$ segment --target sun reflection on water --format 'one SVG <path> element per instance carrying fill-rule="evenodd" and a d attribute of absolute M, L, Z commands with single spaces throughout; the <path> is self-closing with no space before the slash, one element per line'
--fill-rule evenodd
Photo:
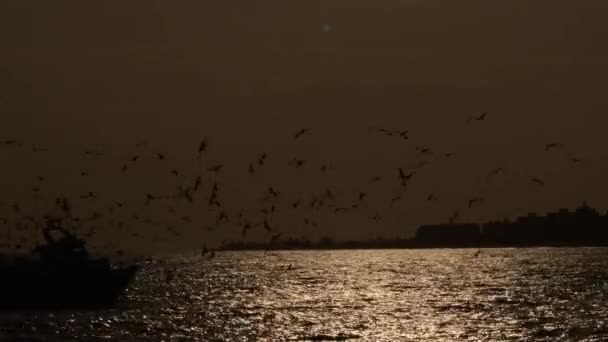
<path fill-rule="evenodd" d="M 210 262 L 190 255 L 169 261 L 178 271 L 175 280 L 169 284 L 162 282 L 163 263 L 147 265 L 118 308 L 99 312 L 61 312 L 50 317 L 48 313 L 2 314 L 1 331 L 36 331 L 29 336 L 45 339 L 55 336 L 82 338 L 103 337 L 138 341 L 183 340 L 273 341 L 306 339 L 317 340 L 415 341 L 578 340 L 600 340 L 608 338 L 607 321 L 608 250 L 597 248 L 583 249 L 506 249 L 484 250 L 476 254 L 474 250 L 393 250 L 276 252 L 266 256 L 257 252 L 221 253 Z"/>

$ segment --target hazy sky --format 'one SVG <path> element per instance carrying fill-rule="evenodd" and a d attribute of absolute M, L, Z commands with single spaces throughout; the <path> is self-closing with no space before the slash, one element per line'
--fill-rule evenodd
<path fill-rule="evenodd" d="M 345 238 L 411 234 L 420 223 L 444 222 L 454 210 L 462 211 L 462 220 L 484 220 L 579 204 L 584 198 L 600 208 L 608 208 L 606 192 L 608 105 L 605 86 L 608 79 L 608 2 L 549 0 L 528 1 L 340 0 L 324 1 L 34 1 L 16 0 L 0 2 L 0 140 L 15 139 L 53 149 L 41 155 L 0 147 L 5 203 L 15 198 L 26 202 L 38 174 L 51 174 L 47 203 L 59 193 L 74 194 L 95 190 L 109 197 L 132 193 L 133 199 L 174 189 L 177 181 L 168 171 L 175 168 L 188 173 L 188 181 L 197 174 L 194 157 L 201 137 L 209 137 L 207 164 L 226 163 L 226 173 L 218 178 L 224 202 L 232 213 L 241 208 L 253 210 L 265 188 L 272 185 L 282 192 L 281 203 L 287 204 L 330 186 L 339 194 L 340 204 L 355 202 L 358 191 L 370 192 L 361 211 L 337 218 L 323 214 L 316 219 L 325 223 L 315 229 L 302 225 L 302 217 L 314 215 L 303 210 L 275 219 L 284 231 L 319 236 L 328 233 Z M 420 159 L 413 147 L 427 144 L 439 157 L 425 158 L 433 162 L 420 170 L 400 204 L 389 210 L 387 202 L 399 192 L 397 168 L 412 169 Z M 135 175 L 120 175 L 120 167 L 136 151 L 135 142 L 149 138 L 151 146 Z M 368 133 L 370 126 L 410 130 L 409 142 Z M 262 174 L 248 175 L 246 166 L 265 150 L 270 156 Z M 206 217 L 212 223 L 216 215 L 203 204 L 196 208 L 179 207 Z M 486 202 L 473 210 L 465 210 L 467 198 L 484 195 Z M 104 160 L 82 157 L 83 149 L 104 149 Z M 295 171 L 286 164 L 293 156 L 308 160 L 305 168 Z M 545 143 L 563 141 L 566 149 L 543 153 Z M 292 141 L 295 130 L 307 126 L 313 130 L 300 141 Z M 487 182 L 488 171 L 504 166 L 506 173 Z M 488 111 L 486 121 L 466 124 L 467 118 Z M 168 155 L 167 166 L 152 159 L 157 150 Z M 544 188 L 532 186 L 530 177 L 540 177 L 547 182 Z M 94 174 L 86 182 L 77 176 L 82 168 Z M 317 171 L 323 162 L 333 165 L 327 175 Z M 368 218 L 378 212 L 385 220 L 376 224 Z M 583 160 L 577 167 L 568 162 L 569 155 Z M 379 184 L 368 183 L 373 175 L 386 178 Z M 450 161 L 440 157 L 444 152 L 456 153 Z M 226 226 L 223 231 L 238 234 L 239 228 Z M 430 192 L 438 198 L 433 203 L 425 200 Z"/>

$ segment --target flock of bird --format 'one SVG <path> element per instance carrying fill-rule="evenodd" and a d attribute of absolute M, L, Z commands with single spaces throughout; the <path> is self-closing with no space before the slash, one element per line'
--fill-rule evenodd
<path fill-rule="evenodd" d="M 284 234 L 274 222 L 273 217 L 278 211 L 297 210 L 303 213 L 302 221 L 304 225 L 314 228 L 320 225 L 313 212 L 323 209 L 336 216 L 362 209 L 369 195 L 368 191 L 356 191 L 355 197 L 338 196 L 336 190 L 329 187 L 313 193 L 309 196 L 290 196 L 272 185 L 263 190 L 262 209 L 242 208 L 232 211 L 226 203 L 220 176 L 225 171 L 225 165 L 208 163 L 206 157 L 210 146 L 208 138 L 202 138 L 195 152 L 195 158 L 198 169 L 195 176 L 176 186 L 174 192 L 167 194 L 144 193 L 141 197 L 141 204 L 158 213 L 164 203 L 169 215 L 180 216 L 177 222 L 166 219 L 154 219 L 146 216 L 134 209 L 138 204 L 108 198 L 103 209 L 97 208 L 85 216 L 75 214 L 71 204 L 76 200 L 91 201 L 97 200 L 99 196 L 96 191 L 87 191 L 77 197 L 56 196 L 54 206 L 61 212 L 67 223 L 85 237 L 91 237 L 97 233 L 98 225 L 87 230 L 81 228 L 106 218 L 104 225 L 114 226 L 121 231 L 138 224 L 162 226 L 169 234 L 178 236 L 182 234 L 180 227 L 193 223 L 194 219 L 188 215 L 179 215 L 174 201 L 183 201 L 191 205 L 207 206 L 213 217 L 210 224 L 205 224 L 204 229 L 215 230 L 229 224 L 238 227 L 238 235 L 245 237 L 256 228 L 267 237 L 270 246 L 283 238 Z M 419 175 L 422 167 L 430 163 L 429 159 L 423 159 L 412 169 L 395 168 L 393 176 L 372 175 L 368 180 L 371 184 L 386 180 L 394 183 L 394 187 L 400 191 L 388 200 L 388 206 L 393 207 L 403 199 L 411 182 Z M 0 224 L 6 225 L 9 230 L 25 231 L 33 228 L 39 230 L 40 220 L 25 211 L 18 202 L 7 205 L 0 203 Z M 168 159 L 166 154 L 151 149 L 149 141 L 143 140 L 134 144 L 138 152 L 117 167 L 123 175 L 131 171 L 139 161 L 145 158 L 167 163 Z M 254 175 L 266 166 L 270 155 L 265 150 L 243 167 L 243 174 Z M 409 141 L 409 130 L 394 130 L 385 128 L 371 127 L 369 133 Z M 44 153 L 49 149 L 10 139 L 0 142 L 0 147 L 27 149 L 34 153 Z M 454 152 L 437 153 L 428 145 L 417 145 L 414 150 L 421 156 L 451 159 L 457 157 Z M 292 135 L 294 141 L 306 139 L 315 131 L 311 128 L 301 128 Z M 307 165 L 307 160 L 294 157 L 287 161 L 287 165 L 297 170 Z M 30 190 L 37 194 L 43 192 L 43 184 L 48 181 L 45 175 L 36 176 L 36 185 Z M 184 172 L 171 167 L 167 178 L 181 181 L 188 177 Z M 486 199 L 480 196 L 473 196 L 462 205 L 469 209 L 483 203 Z M 565 149 L 565 144 L 551 141 L 544 146 L 544 152 Z M 500 166 L 486 172 L 488 180 L 506 172 L 506 167 Z M 488 113 L 468 117 L 466 124 L 487 121 Z M 95 158 L 103 158 L 106 154 L 100 151 L 84 150 L 84 155 Z M 215 251 L 202 242 L 201 256 L 215 256 Z M 530 183 L 540 187 L 545 186 L 545 181 L 538 176 L 529 177 Z M 24 248 L 28 238 L 23 234 L 15 243 L 16 248 Z M 454 210 L 448 219 L 451 223 L 456 222 L 462 214 L 459 210 Z M 371 221 L 382 221 L 382 215 L 377 211 L 370 215 Z M 426 201 L 438 201 L 436 194 L 431 193 L 424 197 Z M 327 164 L 320 164 L 318 171 L 327 172 L 331 166 Z M 131 236 L 142 237 L 141 230 L 131 230 Z M 568 157 L 569 163 L 581 163 L 580 158 Z M 157 235 L 153 237 L 160 241 L 167 240 L 167 236 Z M 89 172 L 81 171 L 79 177 L 89 177 Z M 291 217 L 297 218 L 295 211 Z"/>

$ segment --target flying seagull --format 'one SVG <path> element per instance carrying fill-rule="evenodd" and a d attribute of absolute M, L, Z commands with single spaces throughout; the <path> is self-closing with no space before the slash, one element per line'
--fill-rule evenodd
<path fill-rule="evenodd" d="M 263 223 L 264 225 L 264 227 L 269 233 L 272 232 L 272 228 L 269 224 L 267 220 L 265 219 Z"/>
<path fill-rule="evenodd" d="M 430 148 L 426 146 L 417 146 L 416 149 L 419 153 L 424 154 L 432 154 L 432 153 Z"/>
<path fill-rule="evenodd" d="M 549 151 L 549 150 L 554 148 L 558 148 L 560 149 L 564 147 L 563 143 L 555 142 L 553 143 L 549 143 L 545 145 L 544 151 Z"/>
<path fill-rule="evenodd" d="M 262 153 L 258 159 L 258 164 L 259 166 L 263 166 L 268 156 L 267 153 Z"/>
<path fill-rule="evenodd" d="M 486 117 L 487 116 L 487 112 L 484 112 L 478 116 L 474 116 L 469 118 L 467 121 L 467 123 L 469 123 L 473 120 L 479 121 L 483 121 Z"/>
<path fill-rule="evenodd" d="M 193 186 L 193 190 L 191 191 L 195 192 L 199 189 L 202 183 L 202 179 L 201 176 L 197 176 L 197 178 L 196 178 Z"/>
<path fill-rule="evenodd" d="M 151 201 L 153 201 L 155 199 L 153 195 L 149 194 L 146 195 L 146 200 L 145 202 L 146 206 L 150 205 Z"/>
<path fill-rule="evenodd" d="M 471 199 L 468 202 L 468 206 L 469 210 L 475 203 L 479 203 L 485 200 L 481 197 L 476 197 Z"/>
<path fill-rule="evenodd" d="M 208 171 L 214 173 L 218 173 L 223 169 L 223 165 L 222 164 L 218 164 L 208 168 Z"/>
<path fill-rule="evenodd" d="M 294 138 L 295 139 L 297 139 L 301 137 L 307 133 L 312 129 L 309 128 L 303 128 L 301 129 L 295 133 Z"/>
<path fill-rule="evenodd" d="M 290 164 L 294 165 L 296 167 L 302 167 L 300 166 L 304 165 L 305 161 L 303 160 L 299 160 L 301 159 L 294 158 L 294 160 L 293 158 L 291 162 L 290 160 Z"/>
<path fill-rule="evenodd" d="M 206 151 L 207 147 L 207 139 L 205 138 L 203 138 L 199 145 L 198 151 L 198 155 L 197 158 L 200 159 L 202 155 L 203 152 Z"/>
<path fill-rule="evenodd" d="M 396 203 L 402 199 L 402 195 L 399 194 L 395 196 L 391 199 L 390 205 L 391 203 L 391 206 L 395 205 Z"/>
<path fill-rule="evenodd" d="M 505 171 L 503 167 L 498 167 L 492 170 L 488 173 L 487 177 L 488 181 L 489 179 L 502 173 Z"/>
<path fill-rule="evenodd" d="M 453 224 L 455 221 L 460 215 L 461 214 L 457 211 L 455 211 L 451 216 L 449 220 L 450 224 Z"/>
<path fill-rule="evenodd" d="M 543 186 L 545 185 L 544 181 L 539 178 L 535 177 L 531 179 L 531 181 L 538 185 Z"/>
<path fill-rule="evenodd" d="M 150 143 L 146 140 L 141 140 L 136 143 L 136 147 L 140 148 L 141 147 L 147 146 Z"/>

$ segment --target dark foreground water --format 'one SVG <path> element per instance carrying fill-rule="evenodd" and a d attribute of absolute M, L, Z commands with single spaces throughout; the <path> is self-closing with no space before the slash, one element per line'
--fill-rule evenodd
<path fill-rule="evenodd" d="M 487 249 L 475 254 L 475 250 L 378 250 L 278 252 L 264 256 L 262 252 L 226 252 L 209 261 L 192 255 L 168 260 L 168 264 L 178 269 L 174 281 L 166 285 L 163 276 L 164 263 L 147 264 L 117 308 L 101 311 L 88 311 L 0 313 L 0 339 L 29 341 L 33 339 L 44 341 L 99 340 L 124 341 L 262 341 L 356 339 L 367 341 L 534 341 L 608 341 L 608 248 L 539 248 L 535 249 Z"/>

